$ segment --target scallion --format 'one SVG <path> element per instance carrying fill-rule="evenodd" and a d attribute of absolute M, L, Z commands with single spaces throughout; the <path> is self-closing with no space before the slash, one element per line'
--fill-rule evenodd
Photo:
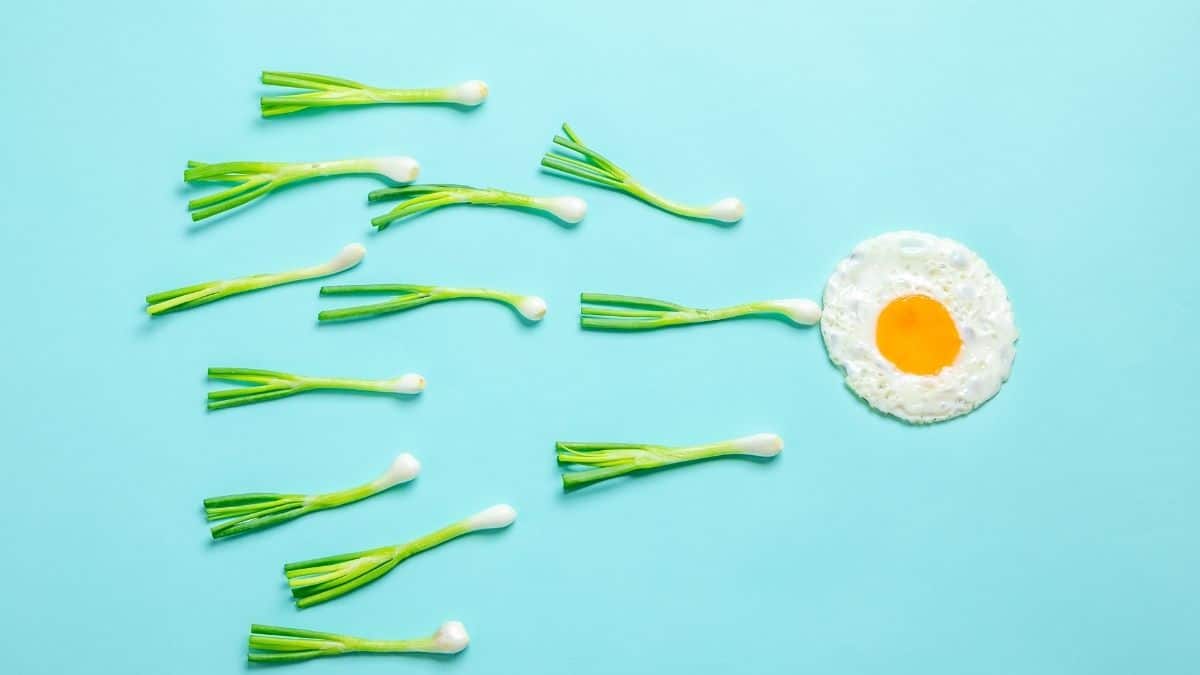
<path fill-rule="evenodd" d="M 814 301 L 803 299 L 786 299 L 754 302 L 714 309 L 700 309 L 645 297 L 592 293 L 581 293 L 581 326 L 586 329 L 634 331 L 717 321 L 738 317 L 775 315 L 785 317 L 798 325 L 813 325 L 820 319 L 820 308 Z"/>
<path fill-rule="evenodd" d="M 575 468 L 564 471 L 561 477 L 564 490 L 569 490 L 634 472 L 655 469 L 676 464 L 729 455 L 743 455 L 763 457 L 773 457 L 782 450 L 783 442 L 779 435 L 764 433 L 710 444 L 685 447 L 622 443 L 560 442 L 556 443 L 557 461 L 560 466 Z"/>
<path fill-rule="evenodd" d="M 208 371 L 208 378 L 243 383 L 247 386 L 208 392 L 208 410 L 216 410 L 277 399 L 308 391 L 321 390 L 338 390 L 385 393 L 418 394 L 425 388 L 426 380 L 420 375 L 411 373 L 387 380 L 370 380 L 303 376 L 283 372 L 243 368 L 211 367 Z"/>
<path fill-rule="evenodd" d="M 235 279 L 211 281 L 153 294 L 146 296 L 147 312 L 152 316 L 188 309 L 219 300 L 230 296 L 299 281 L 333 275 L 354 267 L 361 261 L 366 251 L 362 244 L 353 243 L 347 245 L 333 258 L 326 263 L 285 272 L 254 275 Z"/>
<path fill-rule="evenodd" d="M 438 103 L 477 106 L 485 100 L 488 94 L 488 87 L 483 81 L 472 80 L 448 87 L 409 89 L 388 89 L 369 86 L 355 81 L 316 74 L 286 72 L 264 71 L 260 78 L 264 85 L 287 87 L 309 91 L 279 96 L 265 96 L 260 99 L 261 115 L 266 118 L 284 115 L 314 108 L 384 104 Z"/>
<path fill-rule="evenodd" d="M 419 164 L 411 157 L 386 157 L 293 163 L 237 161 L 212 164 L 190 161 L 183 175 L 186 182 L 210 182 L 239 183 L 233 187 L 189 201 L 188 206 L 193 221 L 199 221 L 245 204 L 288 184 L 312 178 L 339 175 L 362 174 L 379 175 L 395 183 L 409 183 L 419 174 Z"/>
<path fill-rule="evenodd" d="M 385 472 L 370 482 L 341 491 L 313 495 L 268 493 L 245 493 L 210 498 L 203 500 L 208 521 L 225 520 L 211 528 L 212 539 L 218 539 L 243 534 L 289 521 L 314 512 L 338 507 L 367 498 L 392 487 L 413 480 L 420 472 L 420 462 L 408 452 L 396 457 Z"/>
<path fill-rule="evenodd" d="M 469 637 L 463 623 L 456 621 L 447 621 L 440 626 L 432 636 L 422 638 L 399 640 L 375 640 L 309 630 L 256 624 L 252 625 L 248 643 L 248 662 L 285 663 L 357 652 L 378 653 L 410 653 L 455 654 L 468 647 Z"/>
<path fill-rule="evenodd" d="M 528 321 L 540 321 L 544 316 L 547 308 L 546 303 L 542 298 L 483 288 L 455 288 L 421 285 L 397 284 L 372 284 L 368 285 L 346 285 L 324 286 L 319 290 L 322 296 L 361 295 L 392 295 L 396 297 L 381 302 L 322 311 L 318 315 L 319 322 L 369 318 L 411 309 L 436 302 L 460 299 L 479 299 L 495 301 L 510 306 Z"/>
<path fill-rule="evenodd" d="M 371 219 L 371 224 L 381 231 L 396 221 L 420 213 L 451 205 L 464 204 L 507 207 L 549 213 L 561 221 L 572 224 L 580 222 L 586 214 L 587 206 L 583 200 L 573 196 L 539 197 L 489 188 L 479 188 L 454 184 L 422 184 L 399 187 L 378 189 L 369 193 L 368 198 L 370 203 L 398 199 L 403 201 L 389 212 Z"/>
<path fill-rule="evenodd" d="M 578 155 L 573 155 L 553 150 L 543 156 L 541 165 L 547 169 L 561 173 L 582 181 L 625 193 L 670 213 L 687 218 L 710 220 L 731 223 L 741 220 L 745 209 L 743 203 L 735 197 L 724 198 L 708 206 L 690 206 L 667 199 L 651 191 L 616 164 L 583 143 L 567 123 L 562 124 L 563 135 L 556 135 L 553 140 L 555 144 Z"/>
<path fill-rule="evenodd" d="M 515 509 L 507 504 L 499 504 L 407 543 L 285 564 L 284 571 L 297 606 L 303 608 L 337 598 L 381 577 L 408 558 L 470 532 L 508 527 L 517 516 Z"/>

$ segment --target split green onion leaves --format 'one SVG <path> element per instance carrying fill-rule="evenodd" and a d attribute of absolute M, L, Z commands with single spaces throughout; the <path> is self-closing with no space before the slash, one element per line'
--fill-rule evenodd
<path fill-rule="evenodd" d="M 256 624 L 252 625 L 248 643 L 248 658 L 249 662 L 282 663 L 302 661 L 314 658 L 358 652 L 383 653 L 411 653 L 454 654 L 460 652 L 468 646 L 469 636 L 463 624 L 457 621 L 447 621 L 441 625 L 433 635 L 421 638 L 400 640 L 375 640 L 308 630 Z"/>
<path fill-rule="evenodd" d="M 216 410 L 278 399 L 307 391 L 322 390 L 336 390 L 401 394 L 419 394 L 425 387 L 426 383 L 423 376 L 411 373 L 387 380 L 370 380 L 303 376 L 283 372 L 242 368 L 214 367 L 208 369 L 208 378 L 242 383 L 246 386 L 208 392 L 208 410 Z"/>
<path fill-rule="evenodd" d="M 556 444 L 558 464 L 563 467 L 562 480 L 564 490 L 570 490 L 634 472 L 656 469 L 672 465 L 728 455 L 742 455 L 772 458 L 782 450 L 783 442 L 779 435 L 764 433 L 745 437 L 703 445 L 684 447 L 626 443 L 560 442 Z"/>
<path fill-rule="evenodd" d="M 394 486 L 414 480 L 420 470 L 420 462 L 408 452 L 396 457 L 385 472 L 370 482 L 341 491 L 314 495 L 267 493 L 245 493 L 210 498 L 203 500 L 208 521 L 225 520 L 211 528 L 212 539 L 218 539 L 243 534 L 280 524 L 314 512 L 338 507 L 370 497 Z"/>
<path fill-rule="evenodd" d="M 456 104 L 464 106 L 477 106 L 485 100 L 488 94 L 487 84 L 477 79 L 447 87 L 410 89 L 389 89 L 374 87 L 350 80 L 317 74 L 268 71 L 264 71 L 260 78 L 264 85 L 287 87 L 308 91 L 280 96 L 265 96 L 260 99 L 261 114 L 265 119 L 316 108 L 381 104 Z"/>
<path fill-rule="evenodd" d="M 454 184 L 423 184 L 380 189 L 368 193 L 368 200 L 372 203 L 391 200 L 404 200 L 387 213 L 373 218 L 371 224 L 381 231 L 397 220 L 443 207 L 460 204 L 507 207 L 547 213 L 564 222 L 572 224 L 580 222 L 586 214 L 587 206 L 581 198 L 570 196 L 540 197 L 488 188 L 479 188 Z"/>
<path fill-rule="evenodd" d="M 285 272 L 254 275 L 235 279 L 211 281 L 149 295 L 145 298 L 148 305 L 146 311 L 153 316 L 188 309 L 219 300 L 230 296 L 299 281 L 333 275 L 354 267 L 362 260 L 366 251 L 362 244 L 353 243 L 347 245 L 333 258 L 326 263 Z"/>
<path fill-rule="evenodd" d="M 540 321 L 546 313 L 546 302 L 541 298 L 482 288 L 453 288 L 423 285 L 395 284 L 372 284 L 368 285 L 338 285 L 321 287 L 320 294 L 324 296 L 369 295 L 390 295 L 394 298 L 375 303 L 321 311 L 317 317 L 322 322 L 370 318 L 411 309 L 436 302 L 460 299 L 478 299 L 494 301 L 508 305 L 528 321 Z"/>
<path fill-rule="evenodd" d="M 646 330 L 675 326 L 718 321 L 738 317 L 780 315 L 799 325 L 813 325 L 820 319 L 820 308 L 815 302 L 805 299 L 789 299 L 753 302 L 715 309 L 694 308 L 651 298 L 597 293 L 581 293 L 581 326 L 586 329 L 625 331 Z"/>
<path fill-rule="evenodd" d="M 507 504 L 499 504 L 407 543 L 287 564 L 283 569 L 297 607 L 304 608 L 337 598 L 381 577 L 405 560 L 415 555 L 466 534 L 480 530 L 504 528 L 511 524 L 517 516 L 515 509 Z"/>
<path fill-rule="evenodd" d="M 188 183 L 205 182 L 237 183 L 237 185 L 218 192 L 190 200 L 188 206 L 193 221 L 200 221 L 248 203 L 289 184 L 313 178 L 339 175 L 366 174 L 379 175 L 395 183 L 407 183 L 415 180 L 420 170 L 417 161 L 409 157 L 386 157 L 295 163 L 237 161 L 211 164 L 189 160 L 183 179 Z"/>
<path fill-rule="evenodd" d="M 744 204 L 735 197 L 724 198 L 708 206 L 690 206 L 673 201 L 654 193 L 620 167 L 582 142 L 568 124 L 564 123 L 562 127 L 563 135 L 555 135 L 553 142 L 569 153 L 554 149 L 543 156 L 541 164 L 544 168 L 561 173 L 582 181 L 625 193 L 663 210 L 682 217 L 732 223 L 740 221 L 744 214 Z"/>

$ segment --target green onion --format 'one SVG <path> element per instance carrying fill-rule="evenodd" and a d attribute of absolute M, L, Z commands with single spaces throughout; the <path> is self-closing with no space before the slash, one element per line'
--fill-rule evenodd
<path fill-rule="evenodd" d="M 782 450 L 783 442 L 779 435 L 764 433 L 705 445 L 685 447 L 621 443 L 561 442 L 556 443 L 558 465 L 577 468 L 564 471 L 562 481 L 564 490 L 569 490 L 634 472 L 655 469 L 676 464 L 729 455 L 743 455 L 772 458 Z"/>
<path fill-rule="evenodd" d="M 566 223 L 578 223 L 585 217 L 587 206 L 583 200 L 574 196 L 539 197 L 488 188 L 478 188 L 454 184 L 423 184 L 400 187 L 379 189 L 368 194 L 369 203 L 399 199 L 404 201 L 389 212 L 371 219 L 372 225 L 381 230 L 398 220 L 420 213 L 451 205 L 466 204 L 508 207 L 548 213 Z"/>
<path fill-rule="evenodd" d="M 477 106 L 485 100 L 488 94 L 487 84 L 478 80 L 467 81 L 450 87 L 413 89 L 388 89 L 373 87 L 354 81 L 316 74 L 264 71 L 261 76 L 262 84 L 308 90 L 306 92 L 287 95 L 262 97 L 260 103 L 262 116 L 266 118 L 284 115 L 313 108 L 321 108 L 392 103 L 439 103 Z"/>
<path fill-rule="evenodd" d="M 516 519 L 516 510 L 506 504 L 499 504 L 408 543 L 286 564 L 284 570 L 297 607 L 304 608 L 339 597 L 383 576 L 403 561 L 417 554 L 468 533 L 480 530 L 505 528 Z"/>
<path fill-rule="evenodd" d="M 245 493 L 210 498 L 203 500 L 208 521 L 222 520 L 226 521 L 211 528 L 211 535 L 214 540 L 246 533 L 280 524 L 313 512 L 334 508 L 364 499 L 397 485 L 413 480 L 420 472 L 420 462 L 409 453 L 403 453 L 394 459 L 386 472 L 369 482 L 347 490 L 315 495 L 267 493 Z"/>
<path fill-rule="evenodd" d="M 254 275 L 235 279 L 211 281 L 153 294 L 146 296 L 147 311 L 151 316 L 188 309 L 219 300 L 230 296 L 303 280 L 318 278 L 336 274 L 356 266 L 367 252 L 361 244 L 353 243 L 347 245 L 333 258 L 326 263 L 285 272 Z"/>
<path fill-rule="evenodd" d="M 753 302 L 715 309 L 699 309 L 659 300 L 641 297 L 594 293 L 581 293 L 581 327 L 589 329 L 634 331 L 717 321 L 738 317 L 775 315 L 785 317 L 798 325 L 813 325 L 820 319 L 820 308 L 814 301 L 803 299 L 787 299 Z"/>
<path fill-rule="evenodd" d="M 320 289 L 320 295 L 393 295 L 397 297 L 382 302 L 322 311 L 318 315 L 319 321 L 331 321 L 370 318 L 411 309 L 435 302 L 459 299 L 480 299 L 496 301 L 510 306 L 528 321 L 539 321 L 544 317 L 547 307 L 543 298 L 483 288 L 455 288 L 421 285 L 395 284 L 374 284 L 370 285 L 345 285 L 325 286 Z"/>
<path fill-rule="evenodd" d="M 384 393 L 419 394 L 426 386 L 425 378 L 417 374 L 406 374 L 396 378 L 381 380 L 370 380 L 303 376 L 276 371 L 223 367 L 210 367 L 208 371 L 208 378 L 244 383 L 248 386 L 209 392 L 207 406 L 210 411 L 277 399 L 307 391 L 320 390 L 340 390 Z"/>
<path fill-rule="evenodd" d="M 199 221 L 245 204 L 288 184 L 312 178 L 338 175 L 365 174 L 379 175 L 395 183 L 409 183 L 419 174 L 419 164 L 410 157 L 373 158 L 291 163 L 242 161 L 211 164 L 189 161 L 183 177 L 186 182 L 214 182 L 237 183 L 236 186 L 189 201 L 188 206 L 193 221 Z"/>
<path fill-rule="evenodd" d="M 576 154 L 569 154 L 554 150 L 545 154 L 541 162 L 542 166 L 552 171 L 556 171 L 582 181 L 625 193 L 663 210 L 682 217 L 732 223 L 740 221 L 744 214 L 744 204 L 735 197 L 724 198 L 708 206 L 690 206 L 667 199 L 651 191 L 614 163 L 583 143 L 568 124 L 564 123 L 561 128 L 566 137 L 557 134 L 552 142 Z"/>
<path fill-rule="evenodd" d="M 356 652 L 385 653 L 412 653 L 455 654 L 466 648 L 469 642 L 469 637 L 463 624 L 457 621 L 447 621 L 440 626 L 432 636 L 422 638 L 402 640 L 374 640 L 323 632 L 292 628 L 252 624 L 248 644 L 248 661 L 253 662 L 285 663 Z"/>

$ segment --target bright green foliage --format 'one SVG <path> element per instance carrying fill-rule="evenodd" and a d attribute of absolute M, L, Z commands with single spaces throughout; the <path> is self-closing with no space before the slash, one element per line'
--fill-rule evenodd
<path fill-rule="evenodd" d="M 820 309 L 813 301 L 796 299 L 753 302 L 715 309 L 700 309 L 645 297 L 592 293 L 581 293 L 581 326 L 586 329 L 624 331 L 647 330 L 666 327 L 718 321 L 738 317 L 761 316 L 782 316 L 799 325 L 813 325 L 820 317 Z"/>
<path fill-rule="evenodd" d="M 322 390 L 338 390 L 385 393 L 417 394 L 425 388 L 425 380 L 421 375 L 409 374 L 386 380 L 369 380 L 302 376 L 283 372 L 242 368 L 212 367 L 208 369 L 208 378 L 244 383 L 248 386 L 208 392 L 208 410 L 215 410 L 278 399 L 307 391 Z"/>
<path fill-rule="evenodd" d="M 540 162 L 544 168 L 569 176 L 578 180 L 625 193 L 665 211 L 682 217 L 732 223 L 741 219 L 744 213 L 744 206 L 738 198 L 728 197 L 707 206 L 690 206 L 667 199 L 651 191 L 616 164 L 582 142 L 568 124 L 564 123 L 561 127 L 564 135 L 555 135 L 553 142 L 570 153 L 565 153 L 556 149 L 545 154 Z"/>
<path fill-rule="evenodd" d="M 419 172 L 419 164 L 410 157 L 385 157 L 312 162 L 281 163 L 277 162 L 250 162 L 244 161 L 209 164 L 190 160 L 183 179 L 189 183 L 204 182 L 237 183 L 235 186 L 189 201 L 188 206 L 193 221 L 199 221 L 220 214 L 264 196 L 286 185 L 313 178 L 339 175 L 372 174 L 381 176 L 395 183 L 406 183 L 415 179 Z"/>
<path fill-rule="evenodd" d="M 381 577 L 408 558 L 458 537 L 477 530 L 507 527 L 517 517 L 514 509 L 507 505 L 498 505 L 407 543 L 286 564 L 284 570 L 292 595 L 298 607 L 303 608 L 337 598 Z"/>
<path fill-rule="evenodd" d="M 746 455 L 762 457 L 771 457 L 779 453 L 783 445 L 781 437 L 773 434 L 759 434 L 700 446 L 676 447 L 657 445 L 602 442 L 557 442 L 557 464 L 568 468 L 562 474 L 563 489 L 569 490 L 634 472 L 656 469 L 676 464 L 729 455 Z"/>
<path fill-rule="evenodd" d="M 369 193 L 368 201 L 372 203 L 390 200 L 402 200 L 400 204 L 387 213 L 373 218 L 370 222 L 380 231 L 394 222 L 417 214 L 452 205 L 472 205 L 505 207 L 548 213 L 567 223 L 578 223 L 586 213 L 586 205 L 581 199 L 574 197 L 539 197 L 489 188 L 479 188 L 456 184 L 422 184 L 376 190 Z"/>
<path fill-rule="evenodd" d="M 386 472 L 370 482 L 341 491 L 313 495 L 266 493 L 245 493 L 209 498 L 203 501 L 208 521 L 225 520 L 210 529 L 214 540 L 246 533 L 280 524 L 314 512 L 338 507 L 367 498 L 401 483 L 411 481 L 419 473 L 420 464 L 410 453 L 404 453 L 396 457 Z"/>
<path fill-rule="evenodd" d="M 325 286 L 320 289 L 321 296 L 372 295 L 390 295 L 395 297 L 381 302 L 321 311 L 317 318 L 323 322 L 370 318 L 411 309 L 436 302 L 460 299 L 479 299 L 495 301 L 508 305 L 529 321 L 538 321 L 544 316 L 546 309 L 545 301 L 536 296 L 527 296 L 484 288 L 454 288 L 422 285 L 400 284 L 374 284 L 370 285 L 347 285 Z"/>
<path fill-rule="evenodd" d="M 219 300 L 230 296 L 298 281 L 333 275 L 354 267 L 363 257 L 366 249 L 358 244 L 349 244 L 331 260 L 322 264 L 286 272 L 253 275 L 236 279 L 211 281 L 149 295 L 145 298 L 148 305 L 146 311 L 152 316 L 188 309 Z"/>
<path fill-rule="evenodd" d="M 321 109 L 333 107 L 384 104 L 432 104 L 437 103 L 473 106 L 482 103 L 488 93 L 487 87 L 482 81 L 475 80 L 448 87 L 412 89 L 389 89 L 374 87 L 350 80 L 317 74 L 265 71 L 261 75 L 262 84 L 306 90 L 300 93 L 278 96 L 267 96 L 260 99 L 261 114 L 265 119 L 311 109 Z"/>
<path fill-rule="evenodd" d="M 449 621 L 442 624 L 433 635 L 421 638 L 401 640 L 372 640 L 344 635 L 292 628 L 253 624 L 248 642 L 248 660 L 252 662 L 273 663 L 285 663 L 357 652 L 382 653 L 412 653 L 455 654 L 466 648 L 470 638 L 461 622 Z"/>

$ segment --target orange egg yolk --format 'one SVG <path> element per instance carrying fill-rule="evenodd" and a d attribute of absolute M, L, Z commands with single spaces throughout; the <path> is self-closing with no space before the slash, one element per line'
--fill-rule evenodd
<path fill-rule="evenodd" d="M 933 298 L 923 295 L 910 295 L 897 298 L 886 305 L 879 315 L 876 326 L 876 343 L 881 354 L 903 372 L 916 375 L 933 375 L 954 362 L 963 344 L 953 320 L 944 305 Z"/>

